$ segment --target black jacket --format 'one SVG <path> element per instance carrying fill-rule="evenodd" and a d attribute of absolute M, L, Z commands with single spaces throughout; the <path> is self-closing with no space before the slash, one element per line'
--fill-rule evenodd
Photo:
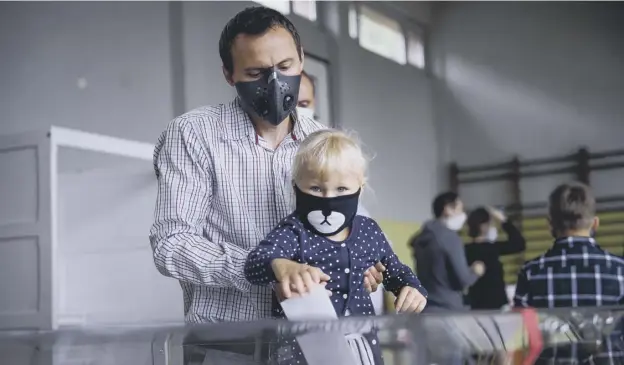
<path fill-rule="evenodd" d="M 509 302 L 505 288 L 503 265 L 499 262 L 500 256 L 518 253 L 524 251 L 526 247 L 526 243 L 524 238 L 518 229 L 511 222 L 506 222 L 501 225 L 508 237 L 508 241 L 497 241 L 493 243 L 486 242 L 482 243 L 470 243 L 465 246 L 467 261 L 469 265 L 478 260 L 484 262 L 486 269 L 485 273 L 474 285 L 470 287 L 468 295 L 468 303 L 472 309 L 498 309 Z"/>

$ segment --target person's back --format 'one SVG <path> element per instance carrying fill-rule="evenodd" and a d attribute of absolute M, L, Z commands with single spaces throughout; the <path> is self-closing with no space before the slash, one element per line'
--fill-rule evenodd
<path fill-rule="evenodd" d="M 587 237 L 565 237 L 556 240 L 552 247 L 543 255 L 526 263 L 521 270 L 516 290 L 515 305 L 519 306 L 541 308 L 579 307 L 594 307 L 624 304 L 624 259 L 603 250 L 594 239 Z"/>
<path fill-rule="evenodd" d="M 454 233 L 437 220 L 433 220 L 426 223 L 421 232 L 411 243 L 415 257 L 417 273 L 423 286 L 429 290 L 428 302 L 430 307 L 439 308 L 445 308 L 451 310 L 463 310 L 461 287 L 450 273 L 447 267 L 446 252 L 440 243 L 453 238 L 448 236 Z"/>
<path fill-rule="evenodd" d="M 553 246 L 543 255 L 526 263 L 519 272 L 514 303 L 518 307 L 552 308 L 571 307 L 597 307 L 624 304 L 624 259 L 609 253 L 600 248 L 590 233 L 598 228 L 599 221 L 595 214 L 595 200 L 589 188 L 581 183 L 562 184 L 554 190 L 549 199 L 549 220 L 552 235 L 555 239 Z M 581 346 L 571 345 L 560 348 L 544 350 L 538 363 L 549 363 L 554 358 L 557 362 L 582 363 L 591 359 L 592 363 L 614 364 L 624 361 L 621 350 L 624 346 L 619 330 L 614 335 L 606 338 L 605 345 L 599 351 L 589 352 Z"/>
<path fill-rule="evenodd" d="M 435 219 L 426 223 L 419 234 L 411 240 L 410 244 L 412 248 L 415 259 L 417 274 L 429 294 L 427 311 L 448 311 L 464 309 L 462 292 L 467 287 L 473 284 L 483 272 L 482 263 L 475 263 L 479 276 L 472 271 L 468 265 L 461 240 L 456 231 L 461 229 L 466 217 L 463 211 L 463 206 L 457 195 L 453 193 L 444 193 L 435 198 L 433 205 Z"/>

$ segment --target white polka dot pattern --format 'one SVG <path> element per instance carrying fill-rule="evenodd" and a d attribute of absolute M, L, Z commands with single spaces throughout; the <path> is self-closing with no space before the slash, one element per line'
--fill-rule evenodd
<path fill-rule="evenodd" d="M 294 213 L 286 218 L 249 254 L 245 267 L 245 276 L 252 284 L 265 285 L 277 282 L 271 267 L 272 260 L 279 258 L 288 259 L 320 268 L 331 278 L 326 288 L 332 292 L 331 300 L 338 315 L 374 315 L 374 310 L 370 296 L 364 286 L 364 272 L 380 261 L 386 268 L 383 284 L 385 288 L 397 295 L 404 286 L 416 287 L 425 297 L 427 292 L 411 269 L 400 262 L 391 248 L 378 224 L 372 219 L 359 215 L 355 217 L 350 236 L 343 242 L 335 242 L 315 234 L 306 228 Z M 278 353 L 289 354 L 278 358 L 278 364 L 304 364 L 301 353 L 295 341 L 282 339 L 279 344 L 283 347 Z M 380 358 L 376 337 L 372 335 L 368 339 L 376 358 Z M 274 300 L 274 317 L 284 317 L 278 303 Z"/>

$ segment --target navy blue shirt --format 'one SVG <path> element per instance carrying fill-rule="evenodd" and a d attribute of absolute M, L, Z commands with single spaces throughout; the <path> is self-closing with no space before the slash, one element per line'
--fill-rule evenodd
<path fill-rule="evenodd" d="M 525 263 L 518 275 L 514 305 L 518 307 L 553 308 L 617 306 L 624 304 L 624 259 L 603 250 L 592 237 L 564 237 L 556 240 L 551 248 L 543 255 Z M 611 335 L 607 337 L 602 349 L 594 353 L 587 352 L 585 348 L 576 344 L 545 349 L 535 364 L 578 364 L 583 363 L 606 364 L 624 364 L 624 342 L 620 324 Z"/>
<path fill-rule="evenodd" d="M 252 284 L 265 285 L 277 282 L 271 266 L 272 259 L 284 258 L 319 268 L 331 278 L 326 287 L 332 294 L 331 299 L 337 314 L 343 317 L 347 311 L 354 315 L 374 315 L 374 310 L 370 296 L 364 286 L 364 272 L 380 261 L 386 268 L 383 283 L 385 288 L 398 296 L 403 287 L 408 286 L 415 288 L 426 297 L 427 292 L 411 269 L 400 262 L 390 246 L 378 224 L 372 219 L 361 216 L 355 216 L 348 238 L 342 242 L 333 241 L 309 231 L 294 213 L 287 217 L 249 254 L 245 267 L 245 276 Z"/>

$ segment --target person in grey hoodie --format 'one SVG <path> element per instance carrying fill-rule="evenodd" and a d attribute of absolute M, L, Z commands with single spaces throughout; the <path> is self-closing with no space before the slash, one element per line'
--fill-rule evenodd
<path fill-rule="evenodd" d="M 468 266 L 463 244 L 457 232 L 461 229 L 466 219 L 462 201 L 455 192 L 447 192 L 439 195 L 434 199 L 432 206 L 435 219 L 427 222 L 419 232 L 410 241 L 416 265 L 417 274 L 422 284 L 427 290 L 429 294 L 426 312 L 461 311 L 465 309 L 463 303 L 463 292 L 477 281 L 477 279 L 485 273 L 485 265 L 480 261 L 473 262 L 472 266 Z"/>

